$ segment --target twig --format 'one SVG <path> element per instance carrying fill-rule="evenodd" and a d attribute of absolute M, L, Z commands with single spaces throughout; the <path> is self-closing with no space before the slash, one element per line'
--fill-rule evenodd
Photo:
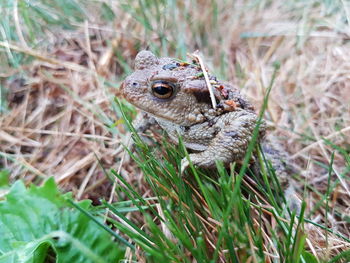
<path fill-rule="evenodd" d="M 65 61 L 61 61 L 56 59 L 44 56 L 30 49 L 24 48 L 8 43 L 9 42 L 0 41 L 0 47 L 3 47 L 7 49 L 12 50 L 23 53 L 36 58 L 39 60 L 47 62 L 51 64 L 56 65 L 62 66 L 68 69 L 79 72 L 90 72 L 90 70 L 85 67 L 79 65 L 75 63 Z"/>
<path fill-rule="evenodd" d="M 213 89 L 211 84 L 209 80 L 208 74 L 205 68 L 203 59 L 201 57 L 198 53 L 199 52 L 195 52 L 191 55 L 193 56 L 197 59 L 199 63 L 203 73 L 206 83 L 207 87 L 209 91 L 212 104 L 212 105 L 215 110 L 217 106 Z"/>
<path fill-rule="evenodd" d="M 27 132 L 30 133 L 40 134 L 53 135 L 61 136 L 74 137 L 84 138 L 98 140 L 108 141 L 112 141 L 114 139 L 113 138 L 105 136 L 79 133 L 65 132 L 51 130 L 47 130 L 35 129 L 18 127 L 6 126 L 8 127 L 3 127 L 2 126 L 3 130 L 12 131 L 23 133 Z"/>

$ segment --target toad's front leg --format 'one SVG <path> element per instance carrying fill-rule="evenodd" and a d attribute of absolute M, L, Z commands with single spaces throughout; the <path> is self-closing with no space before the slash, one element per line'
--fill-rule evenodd
<path fill-rule="evenodd" d="M 242 110 L 227 113 L 227 114 L 221 116 L 219 120 L 215 125 L 220 125 L 220 130 L 207 148 L 203 152 L 188 154 L 193 164 L 205 168 L 214 168 L 216 165 L 216 161 L 220 161 L 224 163 L 224 165 L 229 165 L 231 162 L 243 160 L 247 150 L 250 141 L 251 141 L 254 129 L 257 124 L 257 116 L 255 113 Z M 181 164 L 181 171 L 183 172 L 189 165 L 187 158 L 183 158 Z M 264 133 L 265 125 L 260 125 L 260 135 Z"/>

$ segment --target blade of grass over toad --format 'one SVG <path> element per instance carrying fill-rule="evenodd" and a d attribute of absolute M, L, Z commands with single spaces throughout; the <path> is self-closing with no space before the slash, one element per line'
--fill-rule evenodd
<path fill-rule="evenodd" d="M 79 206 L 72 201 L 68 199 L 67 201 L 73 206 L 88 217 L 90 219 L 105 230 L 114 237 L 122 243 L 127 246 L 133 250 L 135 250 L 135 246 L 130 243 L 122 237 L 120 236 L 104 224 L 99 221 L 92 215 L 84 209 Z"/>
<path fill-rule="evenodd" d="M 228 206 L 224 212 L 223 218 L 227 218 L 232 210 L 234 204 L 234 200 L 238 200 L 234 197 L 240 195 L 240 185 L 247 168 L 253 151 L 258 137 L 260 125 L 262 121 L 264 113 L 267 107 L 268 99 L 271 90 L 279 69 L 279 65 L 276 64 L 273 74 L 265 95 L 262 107 L 259 114 L 256 126 L 253 132 L 252 138 L 248 146 L 246 154 L 243 163 L 242 167 L 240 170 L 239 174 L 236 178 L 234 188 L 230 197 Z M 216 246 L 216 249 L 214 253 L 213 262 L 216 262 L 218 258 L 218 251 L 227 228 L 227 221 L 224 221 L 223 227 L 221 228 Z M 239 197 L 238 199 L 241 203 L 242 200 Z"/>
<path fill-rule="evenodd" d="M 273 169 L 266 159 L 261 149 L 260 145 L 258 145 L 258 149 L 257 154 L 258 152 L 258 157 L 260 164 L 261 173 L 265 186 L 266 186 L 269 199 L 269 200 L 273 205 L 273 207 L 277 208 L 279 207 L 272 192 L 272 190 L 270 186 L 270 182 L 267 175 L 269 173 L 271 179 L 272 177 L 272 172 L 271 172 Z M 264 168 L 266 167 L 267 169 Z"/>
<path fill-rule="evenodd" d="M 261 172 L 264 183 L 267 189 L 266 195 L 268 196 L 270 201 L 276 209 L 279 208 L 282 203 L 286 203 L 285 196 L 284 198 L 284 193 L 278 179 L 274 168 L 269 160 L 267 159 L 262 147 L 260 143 L 259 142 L 257 152 L 260 165 Z M 277 196 L 273 195 L 271 185 L 272 185 L 274 190 L 278 193 Z M 277 210 L 281 213 L 282 209 Z M 278 200 L 281 199 L 282 197 L 282 200 Z"/>

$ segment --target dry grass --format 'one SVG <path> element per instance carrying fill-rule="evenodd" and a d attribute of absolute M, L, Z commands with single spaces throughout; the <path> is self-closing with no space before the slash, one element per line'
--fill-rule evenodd
<path fill-rule="evenodd" d="M 41 180 L 53 176 L 65 190 L 72 190 L 80 198 L 98 198 L 100 194 L 108 190 L 108 182 L 98 163 L 98 158 L 104 167 L 111 167 L 116 164 L 117 150 L 120 145 L 121 138 L 117 136 L 113 137 L 111 132 L 114 129 L 106 129 L 106 125 L 110 125 L 113 115 L 110 108 L 106 89 L 100 85 L 97 75 L 90 73 L 96 70 L 104 71 L 108 66 L 108 74 L 116 74 L 116 67 L 105 65 L 102 58 L 112 51 L 106 45 L 106 36 L 102 39 L 92 32 L 88 39 L 83 32 L 74 35 L 51 49 L 51 53 L 46 54 L 46 58 L 54 58 L 63 63 L 55 65 L 37 60 L 28 68 L 23 69 L 28 71 L 28 75 L 24 78 L 8 80 L 6 84 L 9 92 L 8 100 L 11 111 L 1 119 L 1 129 L 2 152 L 17 161 L 12 162 L 7 159 L 3 159 L 5 167 L 12 171 L 11 176 L 15 178 L 25 178 L 26 182 L 37 182 L 38 176 Z M 85 66 L 85 71 L 78 72 L 63 66 L 67 62 Z M 94 36 L 97 40 L 91 40 Z"/>
<path fill-rule="evenodd" d="M 28 183 L 32 182 L 39 183 L 52 175 L 64 190 L 71 190 L 79 198 L 89 198 L 96 201 L 101 197 L 108 198 L 111 194 L 111 186 L 101 167 L 119 169 L 126 179 L 147 195 L 147 186 L 143 185 L 141 175 L 133 163 L 126 159 L 120 169 L 124 154 L 121 145 L 126 136 L 111 105 L 114 88 L 106 86 L 105 79 L 109 80 L 117 87 L 125 71 L 124 62 L 116 57 L 117 52 L 130 66 L 139 46 L 161 46 L 161 39 L 156 32 L 162 32 L 169 43 L 167 51 L 172 55 L 184 55 L 176 45 L 179 40 L 190 52 L 198 47 L 211 63 L 213 71 L 240 85 L 244 91 L 259 108 L 273 71 L 273 65 L 277 60 L 281 65 L 270 98 L 266 117 L 274 129 L 273 133 L 290 154 L 295 166 L 300 171 L 299 184 L 303 189 L 308 211 L 312 211 L 327 189 L 328 169 L 319 163 L 329 165 L 334 148 L 326 144 L 323 137 L 348 150 L 350 146 L 350 52 L 348 24 L 344 22 L 344 13 L 340 11 L 328 14 L 323 5 L 312 5 L 304 6 L 300 3 L 290 7 L 274 0 L 269 7 L 265 6 L 250 8 L 240 0 L 230 9 L 218 2 L 218 23 L 208 22 L 214 7 L 207 1 L 199 1 L 203 4 L 191 8 L 179 4 L 178 8 L 165 12 L 164 16 L 174 14 L 180 18 L 175 21 L 163 19 L 150 18 L 149 23 L 154 26 L 155 31 L 148 31 L 119 5 L 113 7 L 118 16 L 113 24 L 103 24 L 99 21 L 85 22 L 74 32 L 63 31 L 57 34 L 45 49 L 29 49 L 20 41 L 14 44 L 20 52 L 34 56 L 33 62 L 16 69 L 9 67 L 0 74 L 7 77 L 2 81 L 8 92 L 9 112 L 0 116 L 0 149 L 2 157 L 0 165 L 10 170 L 12 179 L 22 178 Z M 350 180 L 344 156 L 335 151 L 332 181 L 342 178 L 332 193 L 329 202 L 330 212 L 319 209 L 309 214 L 312 221 L 323 224 L 349 238 L 350 199 Z M 307 228 L 309 249 L 320 258 L 326 258 L 331 254 L 350 249 L 349 243 L 308 223 Z M 187 10 L 192 20 L 187 20 L 180 10 Z M 6 42 L 1 42 L 3 49 L 10 48 Z M 183 20 L 183 29 L 178 25 Z M 225 63 L 224 70 L 219 68 Z M 186 35 L 178 39 L 185 31 Z"/>

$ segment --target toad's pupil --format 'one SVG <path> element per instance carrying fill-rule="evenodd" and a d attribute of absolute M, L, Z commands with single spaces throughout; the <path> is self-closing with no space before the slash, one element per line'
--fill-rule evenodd
<path fill-rule="evenodd" d="M 154 96 L 160 99 L 168 99 L 172 97 L 174 93 L 175 89 L 175 88 L 174 84 L 167 81 L 160 80 L 156 80 L 158 81 L 153 82 L 152 87 L 152 92 Z"/>
<path fill-rule="evenodd" d="M 157 85 L 153 87 L 153 91 L 158 94 L 161 95 L 165 95 L 171 92 L 172 92 L 172 88 L 169 86 L 162 84 L 161 85 Z"/>

